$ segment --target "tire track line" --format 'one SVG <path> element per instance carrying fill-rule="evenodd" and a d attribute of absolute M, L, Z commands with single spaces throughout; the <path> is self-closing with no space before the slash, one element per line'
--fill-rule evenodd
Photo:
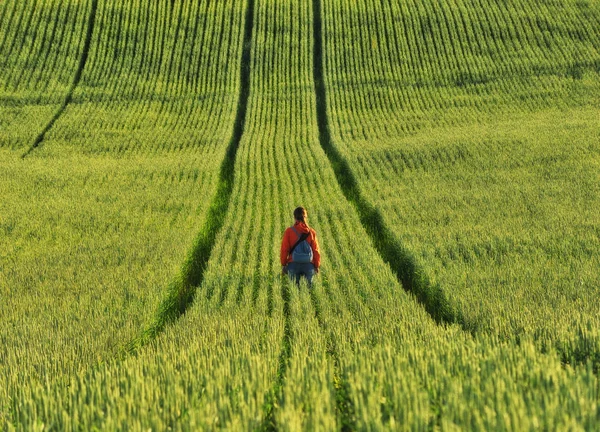
<path fill-rule="evenodd" d="M 313 70 L 316 96 L 317 116 L 320 143 L 334 171 L 336 179 L 345 197 L 355 207 L 362 225 L 379 254 L 389 266 L 406 291 L 413 294 L 417 300 L 437 324 L 455 324 L 460 326 L 465 333 L 475 336 L 480 330 L 476 324 L 468 323 L 461 311 L 454 307 L 439 284 L 432 284 L 412 254 L 400 243 L 394 239 L 393 233 L 385 223 L 381 214 L 362 194 L 355 176 L 348 162 L 334 145 L 331 138 L 327 114 L 327 104 L 323 73 L 323 52 L 321 0 L 313 0 L 314 22 L 313 20 L 314 49 Z M 600 356 L 591 350 L 588 343 L 584 342 L 570 352 L 561 346 L 554 344 L 553 348 L 560 357 L 563 366 L 572 366 L 583 365 L 591 360 L 593 372 L 598 375 L 600 368 Z M 540 355 L 547 355 L 547 349 L 538 349 Z M 519 344 L 519 338 L 515 338 L 516 343 Z"/>
<path fill-rule="evenodd" d="M 165 298 L 160 304 L 155 318 L 148 328 L 143 331 L 139 337 L 131 341 L 126 345 L 124 355 L 134 353 L 140 348 L 146 345 L 162 332 L 167 325 L 175 321 L 184 314 L 193 301 L 197 289 L 201 284 L 215 240 L 224 223 L 233 189 L 235 161 L 238 148 L 244 131 L 250 88 L 250 63 L 254 13 L 254 0 L 248 0 L 245 15 L 242 55 L 240 67 L 240 83 L 238 103 L 233 133 L 220 169 L 218 186 L 209 208 L 205 223 L 197 237 L 191 250 L 183 266 L 180 276 L 169 285 Z"/>
<path fill-rule="evenodd" d="M 281 294 L 283 301 L 284 331 L 279 358 L 279 364 L 275 382 L 270 392 L 267 394 L 263 408 L 264 414 L 263 422 L 259 428 L 260 431 L 277 431 L 278 429 L 275 417 L 276 409 L 278 407 L 291 357 L 292 353 L 292 345 L 293 341 L 291 321 L 291 309 L 290 305 L 291 299 L 290 284 L 286 281 L 282 279 L 281 288 Z"/>
<path fill-rule="evenodd" d="M 319 141 L 333 169 L 337 181 L 345 197 L 354 207 L 365 230 L 368 234 L 381 257 L 390 267 L 406 291 L 413 293 L 418 301 L 438 324 L 460 324 L 465 331 L 472 332 L 466 327 L 463 317 L 456 311 L 452 307 L 444 292 L 439 285 L 432 285 L 412 255 L 400 244 L 395 240 L 392 232 L 385 224 L 379 211 L 366 200 L 361 193 L 358 183 L 347 161 L 333 144 L 330 133 L 328 124 L 326 94 L 323 75 L 323 52 L 321 0 L 313 0 L 313 35 L 314 39 L 313 60 L 313 77 L 315 85 L 317 116 L 317 121 L 319 133 Z"/>
<path fill-rule="evenodd" d="M 347 378 L 341 369 L 341 364 L 335 337 L 332 332 L 328 329 L 327 324 L 322 316 L 321 307 L 314 288 L 310 288 L 309 291 L 311 302 L 315 312 L 315 317 L 327 341 L 327 353 L 331 358 L 334 368 L 334 385 L 337 416 L 340 428 L 342 432 L 352 431 L 357 429 L 354 405 L 350 395 L 351 391 Z"/>
<path fill-rule="evenodd" d="M 64 112 L 72 100 L 73 94 L 81 79 L 81 77 L 87 61 L 96 19 L 96 13 L 98 4 L 98 0 L 92 0 L 92 9 L 89 16 L 85 41 L 78 67 L 69 90 L 62 105 L 40 133 L 29 148 L 22 154 L 21 158 L 23 159 L 40 146 L 44 139 L 46 134 L 54 125 Z"/>

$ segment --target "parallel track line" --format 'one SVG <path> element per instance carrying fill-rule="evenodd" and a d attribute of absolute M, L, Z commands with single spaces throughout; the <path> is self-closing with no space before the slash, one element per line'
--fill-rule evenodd
<path fill-rule="evenodd" d="M 153 340 L 162 332 L 167 325 L 175 321 L 185 313 L 194 300 L 197 288 L 201 285 L 211 252 L 215 243 L 215 239 L 223 226 L 233 189 L 234 181 L 234 171 L 236 155 L 244 131 L 250 88 L 250 51 L 253 29 L 253 20 L 254 0 L 248 0 L 245 19 L 242 57 L 240 67 L 240 83 L 238 103 L 233 133 L 219 172 L 219 183 L 214 197 L 208 210 L 206 220 L 182 269 L 180 277 L 169 285 L 166 296 L 161 303 L 153 323 L 137 338 L 131 341 L 126 345 L 124 354 L 133 353 Z"/>
<path fill-rule="evenodd" d="M 439 324 L 460 324 L 466 330 L 463 319 L 452 307 L 444 292 L 440 286 L 431 284 L 413 256 L 401 245 L 395 241 L 392 233 L 385 224 L 379 211 L 375 208 L 363 197 L 355 177 L 347 161 L 333 144 L 328 125 L 326 94 L 323 73 L 323 50 L 321 4 L 321 0 L 313 0 L 314 19 L 313 24 L 314 45 L 313 56 L 313 71 L 316 95 L 317 120 L 319 133 L 319 141 L 334 171 L 338 183 L 346 199 L 354 205 L 362 224 L 380 255 L 393 271 L 405 290 L 414 294 L 416 298 L 435 321 Z"/>

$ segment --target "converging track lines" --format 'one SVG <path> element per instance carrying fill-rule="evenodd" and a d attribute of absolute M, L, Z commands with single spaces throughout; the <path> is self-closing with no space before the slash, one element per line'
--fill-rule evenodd
<path fill-rule="evenodd" d="M 46 134 L 54 125 L 64 112 L 72 100 L 74 92 L 79 83 L 88 58 L 94 27 L 95 25 L 98 0 L 92 0 L 92 8 L 88 20 L 87 30 L 84 45 L 78 66 L 70 88 L 62 104 L 55 114 L 44 128 L 38 135 L 32 144 L 25 153 L 21 156 L 23 159 L 40 146 L 44 139 Z"/>
<path fill-rule="evenodd" d="M 159 306 L 154 322 L 137 338 L 129 342 L 126 347 L 126 353 L 133 353 L 156 337 L 170 323 L 175 321 L 184 314 L 193 301 L 197 288 L 201 285 L 211 252 L 217 236 L 223 226 L 234 184 L 234 168 L 237 151 L 244 131 L 250 88 L 250 64 L 253 23 L 254 0 L 248 0 L 245 15 L 242 55 L 240 69 L 240 82 L 238 103 L 233 133 L 219 172 L 219 180 L 216 192 L 209 208 L 205 223 L 195 241 L 194 245 L 183 266 L 180 277 L 171 283 L 168 288 L 166 296 Z"/>

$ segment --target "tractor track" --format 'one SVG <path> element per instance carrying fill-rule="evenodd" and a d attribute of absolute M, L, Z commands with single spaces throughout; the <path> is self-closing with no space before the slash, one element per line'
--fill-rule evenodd
<path fill-rule="evenodd" d="M 44 140 L 46 133 L 53 127 L 56 122 L 62 115 L 72 100 L 74 92 L 80 81 L 87 61 L 96 20 L 96 13 L 98 4 L 98 0 L 92 0 L 92 9 L 89 16 L 84 45 L 78 66 L 70 88 L 61 106 L 43 129 L 38 135 L 30 147 L 22 154 L 21 158 L 24 159 L 32 152 L 41 145 Z"/>
<path fill-rule="evenodd" d="M 286 377 L 287 371 L 292 353 L 293 334 L 291 324 L 291 310 L 290 303 L 291 299 L 290 284 L 283 280 L 281 286 L 282 291 L 284 323 L 284 330 L 278 362 L 278 368 L 276 378 L 273 386 L 266 396 L 263 408 L 264 415 L 262 423 L 258 430 L 262 431 L 277 431 L 278 429 L 275 417 L 276 408 L 282 392 Z"/>
<path fill-rule="evenodd" d="M 139 337 L 131 341 L 126 345 L 124 355 L 134 353 L 157 337 L 167 325 L 175 321 L 185 313 L 193 301 L 198 287 L 201 285 L 211 252 L 217 236 L 223 226 L 233 189 L 234 181 L 234 168 L 237 151 L 244 131 L 250 90 L 250 63 L 254 13 L 254 0 L 248 0 L 246 6 L 242 54 L 240 69 L 240 84 L 237 111 L 232 136 L 219 172 L 219 179 L 216 192 L 211 202 L 205 222 L 184 264 L 179 277 L 169 285 L 166 295 L 160 304 L 154 320 L 147 329 L 143 331 Z"/>
<path fill-rule="evenodd" d="M 315 312 L 315 317 L 327 341 L 327 353 L 333 362 L 333 366 L 335 397 L 337 416 L 341 431 L 346 432 L 352 431 L 357 429 L 355 417 L 355 408 L 350 396 L 350 387 L 347 378 L 341 369 L 341 363 L 335 337 L 333 335 L 322 316 L 321 307 L 314 288 L 309 290 L 311 302 Z"/>
<path fill-rule="evenodd" d="M 413 294 L 417 300 L 438 324 L 458 324 L 467 332 L 471 333 L 472 329 L 468 329 L 462 316 L 452 308 L 450 302 L 439 285 L 432 285 L 412 255 L 400 244 L 395 240 L 391 231 L 386 225 L 379 211 L 364 198 L 348 162 L 334 145 L 330 135 L 327 111 L 327 100 L 323 72 L 323 46 L 321 4 L 321 0 L 313 0 L 313 36 L 314 40 L 313 59 L 313 77 L 315 85 L 317 117 L 320 144 L 331 165 L 338 183 L 345 197 L 354 207 L 358 214 L 361 224 L 369 236 L 378 253 L 389 266 L 406 291 Z"/>
<path fill-rule="evenodd" d="M 395 239 L 393 233 L 385 223 L 381 214 L 362 194 L 355 176 L 347 160 L 334 145 L 330 134 L 327 110 L 327 100 L 323 72 L 323 45 L 321 7 L 321 0 L 313 0 L 313 36 L 314 40 L 313 59 L 313 77 L 315 84 L 318 129 L 320 143 L 333 169 L 337 181 L 345 197 L 356 209 L 361 224 L 369 236 L 377 252 L 389 266 L 405 290 L 412 295 L 438 325 L 458 325 L 464 333 L 473 337 L 480 332 L 480 328 L 473 323 L 468 322 L 461 312 L 454 307 L 439 284 L 432 284 L 412 254 L 400 243 Z M 591 360 L 593 373 L 598 375 L 600 370 L 600 361 L 597 353 L 592 352 L 587 344 L 583 343 L 570 353 L 560 346 L 552 347 L 559 356 L 563 367 L 584 365 Z M 548 350 L 538 348 L 539 355 L 546 355 Z M 520 344 L 520 337 L 512 337 L 513 342 Z"/>

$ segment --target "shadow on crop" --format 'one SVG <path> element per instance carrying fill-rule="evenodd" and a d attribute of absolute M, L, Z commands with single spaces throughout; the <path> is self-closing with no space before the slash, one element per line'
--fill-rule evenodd
<path fill-rule="evenodd" d="M 311 300 L 315 313 L 315 317 L 320 327 L 326 338 L 327 348 L 327 353 L 330 357 L 333 364 L 335 401 L 336 403 L 336 415 L 342 432 L 357 430 L 356 421 L 355 407 L 350 394 L 351 393 L 350 386 L 347 377 L 342 370 L 337 344 L 333 332 L 329 331 L 326 323 L 322 316 L 322 310 L 315 289 L 310 289 L 309 292 Z M 327 280 L 324 279 L 325 290 L 330 291 Z"/>
<path fill-rule="evenodd" d="M 283 280 L 281 284 L 281 292 L 283 303 L 284 329 L 282 343 L 278 361 L 278 368 L 276 378 L 273 386 L 267 394 L 263 408 L 264 415 L 262 423 L 258 429 L 260 431 L 274 431 L 278 430 L 275 417 L 276 407 L 279 405 L 292 352 L 292 341 L 293 337 L 291 325 L 291 306 L 290 308 L 291 296 L 290 285 L 289 281 Z"/>

